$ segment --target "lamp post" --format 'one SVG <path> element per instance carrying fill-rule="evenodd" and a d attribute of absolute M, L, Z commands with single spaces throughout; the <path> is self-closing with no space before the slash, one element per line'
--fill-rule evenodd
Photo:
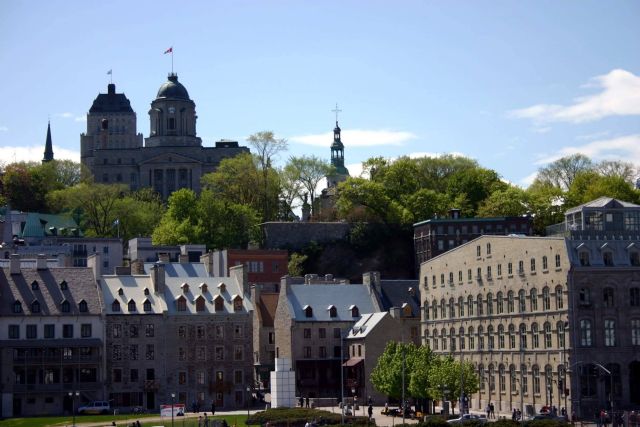
<path fill-rule="evenodd" d="M 248 386 L 246 387 L 247 395 L 247 420 L 248 420 L 250 416 L 249 401 L 249 394 L 251 390 L 250 386 Z"/>
<path fill-rule="evenodd" d="M 175 393 L 172 392 L 171 395 L 172 400 L 171 407 L 171 417 L 172 427 L 174 427 L 174 407 L 175 397 Z"/>
<path fill-rule="evenodd" d="M 78 391 L 72 392 L 71 391 L 67 393 L 72 400 L 72 411 L 73 423 L 73 427 L 75 427 L 76 423 L 75 404 L 75 400 L 76 396 L 79 396 L 79 392 Z"/>
<path fill-rule="evenodd" d="M 343 369 L 344 371 L 343 362 L 344 356 L 343 347 L 344 337 L 344 333 L 341 328 L 340 333 L 340 355 L 339 359 L 340 367 L 341 394 L 341 422 L 343 426 L 345 424 L 344 415 L 345 410 L 344 391 L 344 374 Z"/>

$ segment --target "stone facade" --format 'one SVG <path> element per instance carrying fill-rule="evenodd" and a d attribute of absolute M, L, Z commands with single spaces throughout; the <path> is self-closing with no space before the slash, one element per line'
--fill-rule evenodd
<path fill-rule="evenodd" d="M 195 104 L 190 98 L 186 89 L 178 80 L 177 75 L 172 73 L 160 88 L 156 97 L 151 103 L 150 116 L 150 136 L 143 141 L 142 135 L 136 131 L 136 113 L 131 109 L 130 102 L 123 93 L 116 93 L 115 84 L 109 84 L 107 94 L 99 94 L 87 115 L 87 132 L 81 135 L 81 161 L 90 171 L 97 183 L 122 183 L 134 190 L 145 187 L 151 187 L 165 199 L 174 191 L 185 187 L 200 192 L 200 180 L 203 175 L 215 171 L 221 160 L 249 151 L 247 147 L 240 147 L 236 141 L 219 140 L 214 147 L 203 147 L 201 139 L 197 137 Z"/>
<path fill-rule="evenodd" d="M 266 222 L 261 225 L 264 238 L 264 247 L 268 249 L 276 249 L 299 250 L 303 249 L 312 242 L 322 243 L 346 239 L 351 228 L 351 224 L 340 222 Z"/>

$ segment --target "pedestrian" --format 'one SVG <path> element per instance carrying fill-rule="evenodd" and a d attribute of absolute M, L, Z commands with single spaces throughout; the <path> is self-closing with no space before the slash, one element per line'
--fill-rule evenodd
<path fill-rule="evenodd" d="M 311 407 L 309 405 L 309 398 L 308 395 L 305 399 L 305 407 L 307 408 Z"/>
<path fill-rule="evenodd" d="M 512 415 L 512 420 L 514 421 L 518 420 L 515 418 L 517 417 L 517 413 L 515 408 L 513 408 Z"/>
<path fill-rule="evenodd" d="M 373 419 L 372 418 L 373 412 L 373 406 L 370 404 L 368 408 L 368 412 L 369 420 Z"/>
<path fill-rule="evenodd" d="M 204 413 L 204 420 L 203 427 L 209 427 L 209 419 L 206 413 Z"/>
<path fill-rule="evenodd" d="M 197 405 L 196 407 L 196 403 L 197 402 L 193 401 L 191 406 L 192 408 L 192 412 L 195 413 L 196 413 Z"/>
<path fill-rule="evenodd" d="M 304 397 L 301 395 L 299 399 L 299 405 L 301 408 L 304 407 Z"/>
<path fill-rule="evenodd" d="M 491 419 L 495 419 L 495 407 L 493 402 L 491 402 L 489 406 L 490 408 Z"/>
<path fill-rule="evenodd" d="M 198 427 L 203 427 L 203 423 L 202 416 L 199 416 L 198 421 Z"/>
<path fill-rule="evenodd" d="M 215 403 L 216 402 L 212 400 L 211 407 L 212 418 L 215 414 L 216 408 Z"/>
<path fill-rule="evenodd" d="M 491 409 L 489 404 L 488 403 L 485 409 L 486 415 L 488 420 L 489 418 L 490 420 Z"/>
<path fill-rule="evenodd" d="M 136 420 L 136 427 L 141 427 L 141 424 L 139 420 Z"/>

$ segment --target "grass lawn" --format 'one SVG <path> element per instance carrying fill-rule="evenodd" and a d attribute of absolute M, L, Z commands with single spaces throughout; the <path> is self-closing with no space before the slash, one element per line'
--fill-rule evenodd
<path fill-rule="evenodd" d="M 132 421 L 139 420 L 143 427 L 160 426 L 171 427 L 171 418 L 160 421 L 145 421 L 145 418 L 158 417 L 160 414 L 144 414 L 140 415 L 126 414 L 122 415 L 98 415 L 76 416 L 76 424 L 91 423 L 103 423 L 104 426 L 109 426 L 115 420 L 117 427 L 124 427 L 129 425 Z M 15 418 L 0 420 L 0 427 L 63 427 L 72 425 L 72 417 L 68 416 L 58 416 L 56 417 L 45 417 Z M 217 416 L 212 418 L 219 420 L 225 419 L 230 427 L 242 427 L 246 426 L 245 422 L 247 418 L 246 415 L 229 415 L 227 416 Z M 174 417 L 174 427 L 197 427 L 198 418 L 188 417 Z"/>

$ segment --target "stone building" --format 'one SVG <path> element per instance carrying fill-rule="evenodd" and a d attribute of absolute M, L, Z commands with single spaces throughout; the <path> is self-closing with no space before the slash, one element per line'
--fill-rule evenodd
<path fill-rule="evenodd" d="M 102 400 L 106 398 L 103 367 L 104 327 L 100 295 L 91 268 L 54 268 L 48 266 L 45 256 L 38 256 L 34 265 L 26 268 L 19 255 L 11 255 L 9 268 L 0 267 L 0 379 L 0 412 L 4 418 L 13 417 L 71 413 L 73 408 L 92 400 Z"/>
<path fill-rule="evenodd" d="M 372 285 L 360 284 L 350 284 L 338 281 L 330 277 L 319 278 L 314 275 L 308 275 L 304 278 L 283 277 L 274 324 L 275 330 L 275 357 L 290 360 L 296 377 L 296 387 L 298 395 L 312 398 L 327 397 L 333 399 L 340 394 L 340 371 L 346 355 L 343 340 L 347 335 L 349 330 L 361 317 L 361 313 L 370 313 L 380 311 L 382 306 Z"/>
<path fill-rule="evenodd" d="M 640 243 L 640 207 L 608 198 L 602 198 L 568 211 L 563 235 L 555 237 L 482 236 L 421 264 L 420 272 L 423 306 L 422 340 L 436 352 L 473 362 L 480 377 L 480 391 L 470 398 L 470 408 L 481 409 L 491 401 L 500 413 L 522 407 L 525 413 L 537 411 L 546 405 L 566 408 L 583 417 L 591 417 L 595 407 L 608 407 L 612 401 L 615 409 L 639 404 L 640 360 L 640 271 L 637 247 Z M 613 391 L 611 402 L 608 397 L 612 385 Z"/>
<path fill-rule="evenodd" d="M 507 235 L 511 234 L 528 235 L 533 235 L 533 221 L 531 217 L 500 217 L 478 218 L 461 218 L 459 209 L 450 209 L 449 218 L 439 218 L 427 220 L 414 224 L 414 245 L 416 266 L 423 262 L 476 238 L 482 235 Z"/>
<path fill-rule="evenodd" d="M 87 114 L 87 131 L 81 135 L 81 162 L 92 174 L 96 182 L 126 184 L 133 190 L 144 187 L 151 187 L 165 199 L 174 191 L 185 187 L 200 192 L 200 180 L 202 176 L 215 170 L 222 159 L 250 151 L 245 147 L 240 147 L 236 141 L 222 140 L 216 142 L 215 147 L 203 147 L 201 139 L 197 136 L 195 103 L 189 96 L 187 89 L 179 82 L 176 74 L 170 73 L 166 82 L 161 85 L 149 111 L 150 121 L 150 134 L 143 144 L 143 135 L 136 130 L 136 114 L 131 107 L 130 102 L 123 93 L 116 93 L 115 84 L 109 84 L 107 94 L 99 94 Z"/>
<path fill-rule="evenodd" d="M 252 325 L 253 307 L 243 266 L 234 267 L 227 277 L 211 277 L 203 263 L 165 263 L 161 261 L 153 264 L 132 263 L 131 270 L 119 269 L 118 275 L 100 276 L 106 315 L 107 343 L 106 356 L 107 384 L 111 397 L 118 406 L 142 406 L 155 411 L 159 405 L 171 403 L 171 393 L 175 393 L 177 403 L 185 403 L 190 409 L 194 402 L 207 411 L 213 401 L 220 409 L 245 408 L 248 397 L 246 387 L 254 388 L 252 353 Z"/>

